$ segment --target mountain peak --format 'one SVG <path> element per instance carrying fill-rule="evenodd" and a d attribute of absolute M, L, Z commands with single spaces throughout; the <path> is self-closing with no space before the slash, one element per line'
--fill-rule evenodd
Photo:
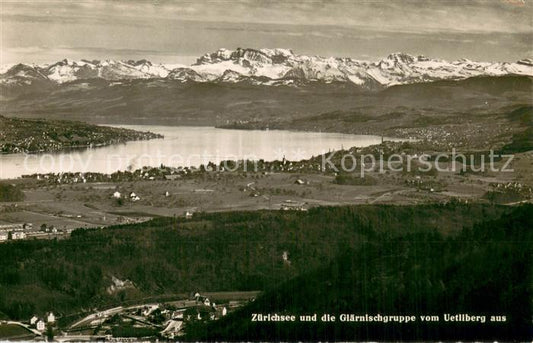
<path fill-rule="evenodd" d="M 395 62 L 408 63 L 412 63 L 418 60 L 418 58 L 412 55 L 406 53 L 400 52 L 396 52 L 388 55 L 385 59 L 386 60 L 394 61 Z"/>
<path fill-rule="evenodd" d="M 11 69 L 7 70 L 5 74 L 3 74 L 4 78 L 12 77 L 31 78 L 29 79 L 34 78 L 45 79 L 46 77 L 39 72 L 34 66 L 26 64 L 20 63 L 19 63 L 9 68 Z"/>
<path fill-rule="evenodd" d="M 66 59 L 51 65 L 33 65 L 19 64 L 11 67 L 0 76 L 0 83 L 4 85 L 24 84 L 25 80 L 40 79 L 51 84 L 59 84 L 72 81 L 97 78 L 109 80 L 166 78 L 183 82 L 216 82 L 260 84 L 265 85 L 282 85 L 297 81 L 299 86 L 312 82 L 343 82 L 352 84 L 358 87 L 373 89 L 401 84 L 430 82 L 440 80 L 456 80 L 479 76 L 523 75 L 533 76 L 533 59 L 524 59 L 515 63 L 479 62 L 462 59 L 451 62 L 399 52 L 395 52 L 376 62 L 361 61 L 350 58 L 343 58 L 297 55 L 291 49 L 273 48 L 238 48 L 232 50 L 224 48 L 202 56 L 191 66 L 167 64 L 154 64 L 146 59 L 121 61 L 115 60 L 90 61 L 86 60 L 74 61 Z"/>
<path fill-rule="evenodd" d="M 208 53 L 197 59 L 195 65 L 209 64 L 222 62 L 225 61 L 232 61 L 244 65 L 250 65 L 254 63 L 271 64 L 279 64 L 284 62 L 291 57 L 294 57 L 294 53 L 289 49 L 276 48 L 272 49 L 262 48 L 263 49 L 247 48 L 242 48 L 238 48 L 233 50 L 222 48 L 212 53 Z"/>

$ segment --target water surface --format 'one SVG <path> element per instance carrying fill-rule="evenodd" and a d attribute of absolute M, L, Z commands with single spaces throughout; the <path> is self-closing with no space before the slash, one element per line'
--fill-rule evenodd
<path fill-rule="evenodd" d="M 306 159 L 329 151 L 356 146 L 361 147 L 380 143 L 381 136 L 275 130 L 264 131 L 256 130 L 237 130 L 208 127 L 135 125 L 120 125 L 120 127 L 143 131 L 149 131 L 162 134 L 166 138 L 144 141 L 137 141 L 104 147 L 69 151 L 57 153 L 28 155 L 24 154 L 0 155 L 0 179 L 13 178 L 36 173 L 87 172 L 111 173 L 120 170 L 134 170 L 144 166 L 197 166 L 211 162 L 218 163 L 224 160 L 236 160 L 245 159 L 256 160 L 263 159 L 267 161 L 286 159 L 293 160 Z"/>

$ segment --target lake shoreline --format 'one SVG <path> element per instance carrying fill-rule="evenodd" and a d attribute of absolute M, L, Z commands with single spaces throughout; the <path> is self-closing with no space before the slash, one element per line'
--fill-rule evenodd
<path fill-rule="evenodd" d="M 110 145 L 131 141 L 148 140 L 158 138 L 164 138 L 162 135 L 147 131 L 138 131 L 122 128 L 96 125 L 78 121 L 39 119 L 24 119 L 11 117 L 0 116 L 0 122 L 2 129 L 0 133 L 0 154 L 5 155 L 18 154 L 16 153 L 34 154 L 56 152 L 62 152 L 74 149 L 111 146 Z"/>
<path fill-rule="evenodd" d="M 163 139 L 135 140 L 102 146 L 94 149 L 65 149 L 34 154 L 10 154 L 0 155 L 3 167 L 0 171 L 0 178 L 4 179 L 20 177 L 24 175 L 54 173 L 79 172 L 96 172 L 108 174 L 115 172 L 163 165 L 188 167 L 208 164 L 209 162 L 218 163 L 224 160 L 264 160 L 271 161 L 285 159 L 300 160 L 335 150 L 357 146 L 362 147 L 381 143 L 383 138 L 375 135 L 359 135 L 335 133 L 278 130 L 260 131 L 220 129 L 213 127 L 198 126 L 114 125 L 113 129 L 126 130 L 133 132 L 152 132 Z"/>

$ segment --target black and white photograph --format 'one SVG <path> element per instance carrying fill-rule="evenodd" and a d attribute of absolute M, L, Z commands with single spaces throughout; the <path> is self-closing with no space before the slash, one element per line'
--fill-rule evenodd
<path fill-rule="evenodd" d="M 0 342 L 524 342 L 533 340 L 533 0 L 0 0 Z"/>

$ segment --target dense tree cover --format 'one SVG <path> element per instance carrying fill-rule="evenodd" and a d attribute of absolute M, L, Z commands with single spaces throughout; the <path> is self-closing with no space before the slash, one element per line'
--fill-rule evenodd
<path fill-rule="evenodd" d="M 391 340 L 522 340 L 531 339 L 532 298 L 533 216 L 533 206 L 527 205 L 519 208 L 497 220 L 484 222 L 464 230 L 457 236 L 445 238 L 437 232 L 407 232 L 403 235 L 384 239 L 379 235 L 357 248 L 345 246 L 329 264 L 284 283 L 241 310 L 206 327 L 201 325 L 189 326 L 188 338 L 192 340 L 211 340 L 216 339 L 246 341 L 346 340 L 350 341 Z M 370 324 L 338 322 L 341 313 L 396 315 L 440 315 L 440 323 L 425 323 L 419 320 L 412 324 Z M 335 323 L 314 322 L 310 323 L 252 322 L 252 313 L 303 314 L 333 314 L 338 318 Z M 442 320 L 445 313 L 456 314 L 487 315 L 487 323 L 447 323 Z M 506 316 L 506 323 L 490 322 L 491 315 Z"/>
<path fill-rule="evenodd" d="M 6 183 L 0 183 L 0 202 L 16 202 L 24 200 L 24 193 L 21 191 L 22 190 L 14 185 Z"/>
<path fill-rule="evenodd" d="M 524 106 L 520 106 L 507 114 L 507 118 L 511 121 L 520 123 L 521 125 L 528 126 L 533 126 L 533 106 L 529 105 L 522 105 Z"/>
<path fill-rule="evenodd" d="M 521 126 L 526 128 L 523 131 L 513 134 L 512 141 L 503 147 L 502 150 L 503 153 L 518 153 L 533 150 L 533 106 L 526 105 L 518 108 L 508 114 L 508 118 L 513 122 L 517 122 Z"/>
<path fill-rule="evenodd" d="M 126 129 L 93 125 L 80 122 L 63 120 L 31 119 L 25 119 L 0 116 L 0 153 L 40 152 L 45 151 L 56 151 L 69 148 L 106 145 L 134 140 L 138 140 L 159 138 L 163 136 L 149 132 L 142 132 Z"/>
<path fill-rule="evenodd" d="M 514 134 L 512 138 L 512 142 L 506 145 L 502 148 L 502 152 L 508 154 L 524 152 L 533 150 L 533 127 L 530 126 L 522 132 Z"/>
<path fill-rule="evenodd" d="M 149 296 L 199 291 L 262 290 L 272 289 L 293 278 L 323 266 L 347 249 L 358 249 L 370 242 L 377 244 L 394 240 L 410 240 L 418 234 L 432 235 L 438 232 L 451 237 L 463 228 L 485 220 L 498 218 L 502 214 L 510 211 L 508 207 L 475 204 L 469 205 L 452 203 L 445 205 L 397 206 L 376 205 L 314 208 L 308 212 L 268 211 L 197 214 L 190 221 L 183 218 L 160 218 L 141 224 L 116 226 L 103 229 L 79 230 L 73 232 L 71 238 L 63 240 L 22 241 L 0 244 L 0 311 L 15 319 L 26 319 L 35 312 L 40 313 L 51 310 L 64 315 L 84 309 L 114 305 L 118 302 Z M 112 276 L 133 281 L 136 289 L 109 295 L 106 290 L 111 283 Z"/>

